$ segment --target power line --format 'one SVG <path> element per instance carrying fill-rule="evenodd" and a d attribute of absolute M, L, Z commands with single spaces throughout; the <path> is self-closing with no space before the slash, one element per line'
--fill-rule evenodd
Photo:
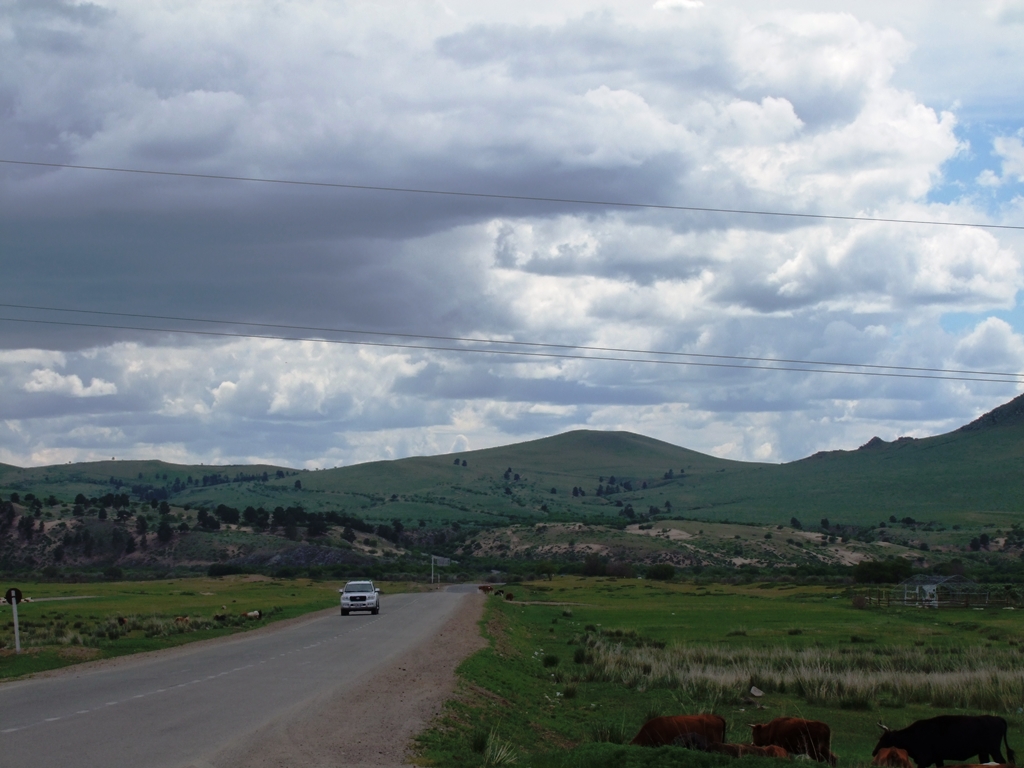
<path fill-rule="evenodd" d="M 466 191 L 309 181 L 301 180 L 168 171 L 5 159 L 0 158 L 0 163 L 14 165 L 198 179 L 232 181 L 395 193 L 534 202 L 538 202 L 622 208 L 794 218 L 802 219 L 963 227 L 1004 230 L 1024 230 L 1024 225 L 1012 225 L 984 223 L 805 213 L 764 210 L 674 205 L 589 199 L 491 193 Z"/>
<path fill-rule="evenodd" d="M 902 371 L 1001 377 L 1020 377 L 1024 375 L 1013 372 L 889 365 L 815 360 L 717 354 L 555 343 L 422 334 L 269 323 L 136 313 L 0 303 L 0 307 L 45 311 L 100 315 L 144 319 L 161 320 L 319 332 L 483 344 L 609 353 L 636 354 L 751 362 L 824 366 L 894 371 Z"/>
<path fill-rule="evenodd" d="M 689 360 L 671 360 L 595 355 L 456 347 L 434 345 L 317 338 L 311 337 L 250 334 L 222 331 L 193 330 L 19 318 L 0 317 L 0 321 L 48 325 L 194 335 L 212 337 L 240 338 L 285 341 L 314 342 L 341 345 L 478 354 L 516 357 L 633 363 L 660 365 L 788 372 L 818 373 L 855 376 L 952 381 L 965 381 L 1012 384 L 1023 383 L 1020 378 L 986 378 L 954 375 L 946 376 L 923 373 L 902 373 L 872 370 L 865 371 L 805 368 L 752 364 L 705 362 Z M 1005 374 L 1012 377 L 1018 374 Z"/>

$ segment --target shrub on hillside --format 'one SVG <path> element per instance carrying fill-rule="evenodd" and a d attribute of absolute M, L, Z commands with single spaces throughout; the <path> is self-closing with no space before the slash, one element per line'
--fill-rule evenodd
<path fill-rule="evenodd" d="M 903 581 L 912 575 L 912 565 L 908 561 L 898 558 L 889 560 L 875 561 L 863 561 L 854 566 L 853 575 L 856 582 L 861 583 L 885 583 L 894 584 Z"/>
<path fill-rule="evenodd" d="M 229 575 L 241 574 L 245 572 L 241 566 L 223 563 L 214 563 L 209 566 L 207 573 L 209 577 L 219 577 Z"/>
<path fill-rule="evenodd" d="M 647 578 L 658 580 L 671 580 L 675 575 L 675 569 L 672 565 L 665 563 L 659 563 L 648 568 L 647 573 Z"/>

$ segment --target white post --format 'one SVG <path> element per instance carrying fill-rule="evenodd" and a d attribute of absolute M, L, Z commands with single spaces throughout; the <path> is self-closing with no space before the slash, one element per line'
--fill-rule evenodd
<path fill-rule="evenodd" d="M 20 637 L 18 617 L 17 606 L 17 600 L 11 600 L 13 616 L 14 628 L 16 649 L 16 654 L 20 654 Z"/>

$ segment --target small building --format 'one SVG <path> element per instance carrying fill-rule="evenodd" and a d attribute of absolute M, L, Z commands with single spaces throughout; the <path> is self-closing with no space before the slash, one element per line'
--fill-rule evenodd
<path fill-rule="evenodd" d="M 937 575 L 916 575 L 901 583 L 894 591 L 893 597 L 897 597 L 902 590 L 903 604 L 934 608 L 947 607 L 982 607 L 989 603 L 989 590 L 960 575 L 945 576 Z"/>

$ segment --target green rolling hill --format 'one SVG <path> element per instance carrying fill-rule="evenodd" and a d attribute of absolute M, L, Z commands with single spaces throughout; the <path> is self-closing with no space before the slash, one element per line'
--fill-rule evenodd
<path fill-rule="evenodd" d="M 359 568 L 374 561 L 398 569 L 421 567 L 425 551 L 500 560 L 580 560 L 594 551 L 616 562 L 772 567 L 806 564 L 850 565 L 864 559 L 904 557 L 923 567 L 957 557 L 1017 558 L 1024 543 L 1024 490 L 1024 395 L 953 432 L 924 439 L 874 440 L 855 450 L 828 452 L 780 465 L 723 460 L 629 432 L 576 431 L 514 445 L 447 455 L 375 462 L 321 472 L 266 465 L 188 466 L 156 461 L 108 461 L 29 468 L 0 465 L 0 568 L 100 569 L 114 565 L 160 572 L 226 562 L 265 568 L 326 566 Z M 309 527 L 309 513 L 323 513 L 320 531 Z M 159 525 L 166 529 L 162 540 L 153 533 Z"/>
<path fill-rule="evenodd" d="M 156 496 L 178 507 L 302 507 L 311 511 L 342 511 L 375 520 L 426 520 L 428 524 L 487 523 L 551 519 L 593 521 L 617 516 L 627 503 L 640 515 L 655 506 L 665 515 L 733 522 L 788 523 L 791 517 L 815 521 L 822 516 L 859 526 L 874 524 L 892 515 L 949 524 L 1015 519 L 1024 512 L 1024 395 L 954 432 L 922 439 L 902 438 L 891 443 L 875 439 L 855 450 L 828 452 L 780 465 L 723 460 L 629 432 L 576 431 L 519 444 L 455 454 L 376 462 L 322 471 L 305 471 L 273 466 L 185 466 L 156 461 L 109 461 L 30 468 L 0 466 L 0 492 L 6 499 L 12 491 L 69 501 L 80 493 L 91 499 L 107 493 L 131 493 L 133 500 Z"/>

